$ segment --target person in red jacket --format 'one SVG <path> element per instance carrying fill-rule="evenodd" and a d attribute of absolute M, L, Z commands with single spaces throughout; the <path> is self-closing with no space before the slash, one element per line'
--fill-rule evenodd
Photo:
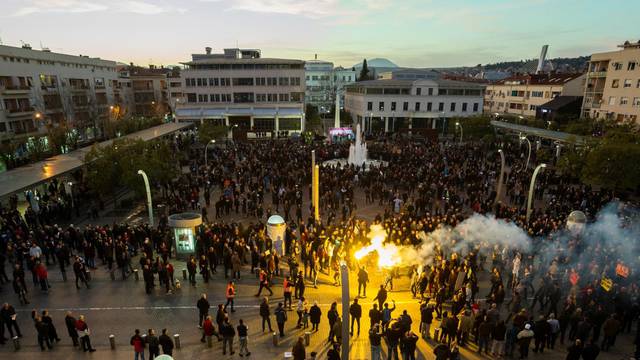
<path fill-rule="evenodd" d="M 145 344 L 144 340 L 140 334 L 140 330 L 139 329 L 135 329 L 135 333 L 132 337 L 129 343 L 133 346 L 134 350 L 134 359 L 136 360 L 140 359 L 144 360 L 144 356 Z"/>
<path fill-rule="evenodd" d="M 40 262 L 38 262 L 35 269 L 36 275 L 39 281 L 41 288 L 42 291 L 47 292 L 50 287 L 48 281 L 48 273 L 46 267 Z"/>
<path fill-rule="evenodd" d="M 234 307 L 234 299 L 236 294 L 236 290 L 235 285 L 233 281 L 229 281 L 229 282 L 226 289 L 226 298 L 227 300 L 225 305 L 224 306 L 224 311 L 226 311 L 228 305 L 232 306 L 231 307 L 231 313 L 235 312 Z"/>
<path fill-rule="evenodd" d="M 95 352 L 96 350 L 92 348 L 90 340 L 90 331 L 86 322 L 84 315 L 80 315 L 78 319 L 75 324 L 76 330 L 80 336 L 81 345 L 84 352 Z"/>
<path fill-rule="evenodd" d="M 204 343 L 205 341 L 205 337 L 211 336 L 215 336 L 217 337 L 219 341 L 221 341 L 220 337 L 216 331 L 212 321 L 211 316 L 207 316 L 203 323 L 203 333 L 202 337 L 200 341 Z"/>

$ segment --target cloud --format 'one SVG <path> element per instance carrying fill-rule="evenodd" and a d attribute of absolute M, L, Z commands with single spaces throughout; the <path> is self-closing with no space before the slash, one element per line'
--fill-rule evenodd
<path fill-rule="evenodd" d="M 186 10 L 169 5 L 153 3 L 135 0 L 114 0 L 103 3 L 79 0 L 27 0 L 26 4 L 16 10 L 12 15 L 17 17 L 40 13 L 86 13 L 91 12 L 114 11 L 145 15 L 152 15 L 170 12 L 183 12 Z"/>
<path fill-rule="evenodd" d="M 300 15 L 314 18 L 334 15 L 339 2 L 338 0 L 233 0 L 229 8 L 231 10 L 236 10 L 256 12 L 273 13 Z"/>

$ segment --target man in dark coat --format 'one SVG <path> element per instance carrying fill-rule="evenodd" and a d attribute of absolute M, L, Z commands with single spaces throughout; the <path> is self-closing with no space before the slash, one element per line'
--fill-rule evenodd
<path fill-rule="evenodd" d="M 78 340 L 79 336 L 77 331 L 76 328 L 76 320 L 72 315 L 72 314 L 69 310 L 66 314 L 65 319 L 65 324 L 67 328 L 68 332 L 68 334 L 71 338 L 73 342 L 74 347 L 79 346 L 79 342 Z"/>
<path fill-rule="evenodd" d="M 169 335 L 167 335 L 167 329 L 162 329 L 162 333 L 159 337 L 159 342 L 164 354 L 171 356 L 173 351 L 174 345 L 173 341 Z"/>

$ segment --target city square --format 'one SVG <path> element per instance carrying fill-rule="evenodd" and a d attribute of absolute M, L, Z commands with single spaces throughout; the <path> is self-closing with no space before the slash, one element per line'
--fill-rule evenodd
<path fill-rule="evenodd" d="M 268 359 L 315 360 L 640 359 L 640 75 L 640 42 L 632 25 L 638 4 L 622 1 L 630 9 L 606 17 L 602 33 L 579 26 L 598 15 L 597 3 L 587 0 L 579 10 L 559 2 L 551 12 L 546 1 L 476 3 L 342 0 L 187 0 L 88 2 L 73 0 L 11 0 L 1 5 L 8 27 L 0 29 L 0 350 L 2 359 Z M 211 24 L 215 37 L 202 30 Z"/>

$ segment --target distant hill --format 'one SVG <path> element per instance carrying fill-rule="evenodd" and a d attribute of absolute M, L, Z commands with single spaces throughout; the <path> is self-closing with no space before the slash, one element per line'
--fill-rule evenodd
<path fill-rule="evenodd" d="M 548 59 L 545 63 L 545 71 L 554 70 L 560 72 L 585 72 L 589 60 L 589 56 L 581 56 L 574 58 L 560 58 Z M 538 59 L 530 59 L 526 60 L 502 62 L 482 65 L 482 69 L 485 71 L 501 71 L 514 73 L 521 72 L 519 73 L 535 72 L 537 67 Z"/>
<path fill-rule="evenodd" d="M 399 67 L 396 64 L 389 60 L 385 58 L 375 58 L 371 59 L 367 59 L 367 63 L 368 67 L 381 68 L 395 68 Z M 362 62 L 359 63 L 352 66 L 358 70 L 362 68 Z"/>

